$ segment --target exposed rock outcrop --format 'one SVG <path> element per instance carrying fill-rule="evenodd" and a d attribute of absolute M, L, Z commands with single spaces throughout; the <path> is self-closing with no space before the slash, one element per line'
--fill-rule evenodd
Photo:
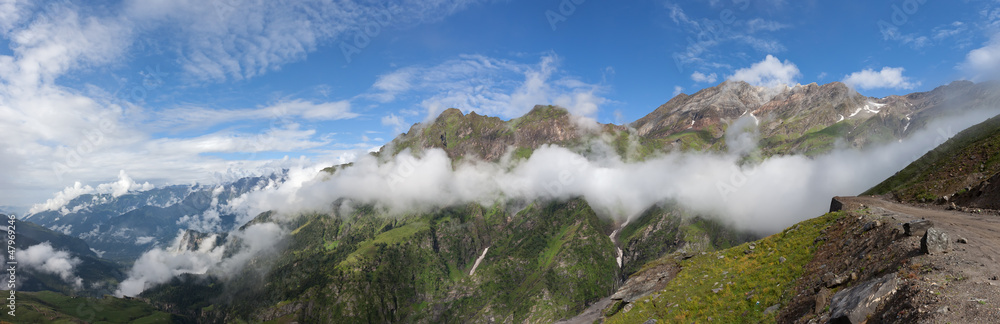
<path fill-rule="evenodd" d="M 927 229 L 921 241 L 921 252 L 927 254 L 931 254 L 944 253 L 950 250 L 951 244 L 948 234 L 941 230 L 932 227 Z"/>
<path fill-rule="evenodd" d="M 885 276 L 867 281 L 849 289 L 842 290 L 833 296 L 831 304 L 831 314 L 830 323 L 864 323 L 871 314 L 879 307 L 882 302 L 895 293 L 898 288 L 898 279 L 894 273 Z"/>

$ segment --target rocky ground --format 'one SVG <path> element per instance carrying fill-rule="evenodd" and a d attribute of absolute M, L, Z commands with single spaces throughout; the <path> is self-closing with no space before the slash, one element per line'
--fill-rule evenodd
<path fill-rule="evenodd" d="M 819 250 L 796 287 L 798 293 L 779 315 L 778 322 L 812 323 L 906 323 L 919 322 L 942 323 L 1000 323 L 1000 223 L 1000 217 L 991 214 L 969 213 L 936 207 L 907 205 L 869 196 L 865 197 L 839 197 L 833 202 L 849 214 L 818 240 L 829 240 Z"/>

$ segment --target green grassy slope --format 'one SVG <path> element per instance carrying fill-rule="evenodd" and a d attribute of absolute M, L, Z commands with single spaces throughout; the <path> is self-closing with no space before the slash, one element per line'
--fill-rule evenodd
<path fill-rule="evenodd" d="M 640 299 L 620 310 L 615 309 L 608 311 L 615 314 L 605 323 L 642 323 L 650 319 L 656 319 L 684 323 L 717 321 L 723 323 L 775 322 L 776 313 L 764 313 L 769 306 L 787 304 L 792 297 L 796 280 L 802 275 L 802 267 L 811 261 L 817 247 L 816 238 L 844 214 L 838 212 L 802 222 L 788 229 L 758 241 L 739 245 L 725 250 L 696 255 L 690 259 L 675 261 L 670 256 L 654 262 L 678 262 L 682 269 L 674 279 L 661 291 Z"/>
<path fill-rule="evenodd" d="M 41 292 L 16 292 L 16 317 L 8 315 L 9 308 L 5 308 L 0 320 L 15 323 L 135 323 L 139 324 L 148 323 L 184 323 L 189 321 L 184 319 L 164 312 L 158 311 L 148 304 L 135 300 L 120 299 L 111 297 L 97 298 L 71 297 L 54 292 L 45 291 Z M 10 295 L 7 291 L 1 291 L 4 296 Z"/>
<path fill-rule="evenodd" d="M 891 177 L 865 192 L 864 195 L 894 194 L 900 200 L 914 202 L 929 202 L 945 195 L 951 195 L 965 187 L 979 182 L 982 177 L 1000 172 L 1000 115 L 962 131 Z"/>

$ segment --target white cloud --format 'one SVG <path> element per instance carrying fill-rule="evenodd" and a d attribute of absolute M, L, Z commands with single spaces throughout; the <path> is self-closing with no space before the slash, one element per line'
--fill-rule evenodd
<path fill-rule="evenodd" d="M 30 214 L 38 213 L 47 210 L 60 211 L 64 214 L 70 213 L 64 206 L 79 196 L 86 194 L 109 194 L 114 197 L 118 197 L 130 192 L 138 192 L 151 190 L 155 187 L 147 182 L 140 184 L 136 182 L 122 169 L 119 173 L 117 181 L 98 185 L 96 189 L 88 185 L 83 185 L 79 182 L 75 182 L 73 186 L 66 188 L 44 203 L 34 205 L 29 211 Z"/>
<path fill-rule="evenodd" d="M 691 76 L 692 80 L 698 83 L 713 83 L 717 81 L 717 75 L 714 73 L 707 75 L 699 71 L 695 71 Z"/>
<path fill-rule="evenodd" d="M 464 55 L 431 67 L 411 66 L 380 76 L 366 96 L 382 102 L 394 102 L 400 95 L 409 94 L 424 97 L 418 105 L 426 111 L 425 119 L 433 118 L 446 108 L 457 108 L 465 112 L 474 111 L 481 114 L 510 118 L 519 117 L 538 104 L 553 104 L 563 106 L 576 115 L 592 117 L 607 100 L 599 95 L 605 90 L 603 86 L 584 82 L 559 70 L 559 58 L 553 54 L 543 55 L 537 64 L 526 64 L 478 55 Z"/>
<path fill-rule="evenodd" d="M 205 274 L 226 278 L 236 273 L 251 259 L 274 249 L 287 232 L 274 223 L 264 223 L 250 226 L 242 231 L 238 230 L 228 233 L 227 244 L 236 239 L 242 244 L 230 244 L 215 245 L 217 234 L 213 234 L 203 240 L 193 249 L 188 249 L 184 243 L 187 234 L 183 231 L 178 234 L 171 246 L 165 249 L 155 248 L 143 254 L 133 265 L 126 280 L 122 281 L 115 293 L 116 296 L 136 296 L 146 289 L 165 282 L 181 274 Z M 227 247 L 237 247 L 228 253 L 227 257 Z"/>
<path fill-rule="evenodd" d="M 253 169 L 273 162 L 256 160 L 256 153 L 314 149 L 330 143 L 330 139 L 310 128 L 317 122 L 357 118 L 350 101 L 318 101 L 285 97 L 266 107 L 175 107 L 155 110 L 147 107 L 143 96 L 128 96 L 129 88 L 117 91 L 68 77 L 70 82 L 56 83 L 69 74 L 110 70 L 110 79 L 126 85 L 149 86 L 146 73 L 135 79 L 114 74 L 131 58 L 131 50 L 163 55 L 182 66 L 169 72 L 185 84 L 176 88 L 162 88 L 156 96 L 172 96 L 198 83 L 252 78 L 300 59 L 320 45 L 353 40 L 352 28 L 367 22 L 377 10 L 388 9 L 393 17 L 390 28 L 402 28 L 430 21 L 438 21 L 479 1 L 466 0 L 382 2 L 341 1 L 335 7 L 320 0 L 289 3 L 266 1 L 251 5 L 238 0 L 208 1 L 180 0 L 127 1 L 95 8 L 66 1 L 38 4 L 15 0 L 0 0 L 0 33 L 8 42 L 12 55 L 0 55 L 0 138 L 6 139 L 0 146 L 0 197 L 4 203 L 26 205 L 50 198 L 52 193 L 78 180 L 81 189 L 112 179 L 118 170 L 129 169 L 129 175 L 156 183 L 211 182 L 215 173 L 232 167 Z M 185 132 L 178 138 L 166 137 L 169 133 L 198 128 L 205 129 L 222 124 L 233 127 L 204 134 Z M 262 123 L 233 123 L 237 121 L 274 121 L 269 129 L 254 129 Z M 210 153 L 243 153 L 246 159 L 219 157 Z M 73 192 L 62 192 L 63 199 Z M 77 89 L 63 84 L 77 84 Z"/>
<path fill-rule="evenodd" d="M 680 86 L 676 86 L 674 87 L 673 96 L 676 96 L 682 93 L 684 89 L 684 88 Z"/>
<path fill-rule="evenodd" d="M 357 118 L 359 114 L 352 112 L 350 101 L 323 102 L 319 103 L 299 99 L 294 100 L 285 100 L 266 107 L 251 109 L 216 109 L 201 107 L 178 107 L 166 109 L 158 112 L 152 122 L 161 129 L 170 129 L 174 130 L 197 127 L 207 127 L 223 123 L 251 120 L 270 120 L 277 123 L 285 123 L 294 119 L 301 119 L 321 121 L 339 120 Z"/>
<path fill-rule="evenodd" d="M 138 192 L 151 190 L 155 187 L 147 182 L 139 184 L 126 174 L 124 170 L 119 171 L 118 181 L 111 183 L 99 185 L 96 190 L 97 193 L 109 193 L 114 197 L 118 197 L 130 192 Z"/>
<path fill-rule="evenodd" d="M 911 89 L 919 85 L 919 82 L 914 83 L 907 77 L 903 76 L 904 68 L 900 67 L 895 68 L 889 67 L 885 67 L 880 71 L 876 71 L 871 69 L 867 69 L 847 75 L 842 81 L 850 87 L 864 89 L 876 89 L 880 88 L 897 89 Z"/>
<path fill-rule="evenodd" d="M 405 129 L 406 125 L 402 118 L 392 113 L 381 118 L 381 124 L 385 126 L 392 126 L 395 134 L 402 133 Z"/>
<path fill-rule="evenodd" d="M 55 250 L 49 242 L 44 242 L 16 252 L 15 257 L 19 264 L 39 271 L 57 275 L 64 281 L 73 285 L 78 289 L 82 287 L 82 279 L 74 275 L 74 268 L 81 263 L 80 259 L 71 256 L 68 252 Z"/>
<path fill-rule="evenodd" d="M 129 277 L 120 283 L 119 287 L 115 294 L 117 296 L 134 296 L 155 285 L 165 282 L 178 275 L 185 274 L 204 274 L 215 264 L 221 261 L 225 250 L 225 246 L 214 246 L 216 234 L 206 238 L 193 250 L 187 250 L 183 245 L 184 235 L 178 235 L 169 249 L 155 248 L 143 254 L 133 265 L 129 273 Z"/>
<path fill-rule="evenodd" d="M 791 27 L 789 25 L 785 24 L 775 21 L 767 20 L 759 18 L 757 18 L 747 21 L 747 33 L 755 33 L 759 31 L 767 31 L 771 32 L 780 30 Z"/>
<path fill-rule="evenodd" d="M 796 78 L 800 77 L 800 72 L 796 65 L 787 60 L 783 62 L 771 55 L 767 55 L 763 61 L 755 63 L 750 67 L 737 70 L 728 79 L 734 81 L 744 81 L 755 86 L 773 87 L 783 85 L 792 85 L 796 83 Z"/>
<path fill-rule="evenodd" d="M 291 3 L 280 1 L 262 1 L 251 4 L 241 0 L 200 1 L 194 0 L 159 1 L 130 0 L 124 5 L 123 16 L 138 22 L 144 31 L 153 32 L 164 29 L 179 32 L 179 38 L 164 40 L 179 49 L 182 68 L 186 74 L 200 80 L 213 81 L 237 80 L 255 77 L 280 68 L 284 64 L 301 60 L 320 46 L 330 44 L 340 48 L 340 41 L 361 50 L 388 30 L 442 19 L 481 1 L 477 0 L 405 1 L 338 1 L 335 5 L 323 0 L 308 0 Z M 379 32 L 363 36 L 367 39 L 364 44 L 356 44 L 354 40 L 359 30 L 371 25 Z"/>
<path fill-rule="evenodd" d="M 783 52 L 787 50 L 781 41 L 769 36 L 770 34 L 790 27 L 789 25 L 776 21 L 759 18 L 742 19 L 743 12 L 731 22 L 722 21 L 718 15 L 701 18 L 689 16 L 677 3 L 668 2 L 666 6 L 670 18 L 684 34 L 687 41 L 681 42 L 683 49 L 673 52 L 672 57 L 679 72 L 683 72 L 688 65 L 696 69 L 713 68 L 732 68 L 726 64 L 720 62 L 730 61 L 737 56 L 744 56 L 743 51 L 730 48 L 724 51 L 716 51 L 718 47 L 725 45 L 743 45 L 732 47 L 738 49 L 747 47 L 761 54 L 771 54 Z"/>
<path fill-rule="evenodd" d="M 957 67 L 961 70 L 973 80 L 978 80 L 994 78 L 1000 75 L 1000 33 L 998 33 L 988 42 L 982 47 L 970 51 L 966 56 L 965 60 Z"/>
<path fill-rule="evenodd" d="M 932 31 L 933 35 L 933 39 L 938 41 L 958 35 L 966 31 L 968 26 L 964 23 L 959 21 L 957 21 L 945 26 L 940 26 L 936 28 Z"/>
<path fill-rule="evenodd" d="M 35 16 L 25 28 L 14 27 L 9 33 L 12 48 L 17 59 L 15 62 L 16 68 L 11 74 L 0 76 L 11 82 L 25 86 L 37 86 L 42 82 L 51 82 L 59 75 L 77 66 L 92 66 L 110 63 L 122 55 L 131 38 L 130 30 L 125 22 L 115 17 L 82 16 L 69 2 L 46 7 Z"/>
<path fill-rule="evenodd" d="M 0 35 L 5 35 L 13 28 L 19 24 L 24 18 L 28 9 L 27 7 L 31 5 L 28 1 L 20 0 L 0 0 Z"/>

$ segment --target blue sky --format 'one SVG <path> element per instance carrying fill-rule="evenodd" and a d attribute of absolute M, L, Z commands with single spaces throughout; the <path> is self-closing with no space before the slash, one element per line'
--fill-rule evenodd
<path fill-rule="evenodd" d="M 988 80 L 1000 69 L 1000 3 L 993 1 L 790 1 L 782 0 L 638 1 L 618 2 L 593 0 L 495 1 L 459 0 L 409 1 L 252 1 L 248 0 L 46 1 L 0 0 L 0 169 L 0 205 L 26 206 L 48 198 L 55 192 L 86 191 L 117 179 L 128 185 L 210 182 L 298 164 L 339 163 L 382 145 L 409 127 L 451 107 L 509 119 L 527 112 L 534 104 L 556 104 L 606 123 L 631 123 L 679 93 L 692 93 L 733 78 L 764 86 L 844 81 L 865 95 L 877 97 L 929 90 L 958 79 Z"/>

